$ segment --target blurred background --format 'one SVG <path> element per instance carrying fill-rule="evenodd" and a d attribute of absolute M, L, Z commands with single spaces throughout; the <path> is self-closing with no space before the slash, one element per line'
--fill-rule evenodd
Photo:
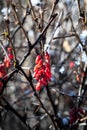
<path fill-rule="evenodd" d="M 86 51 L 87 45 L 86 46 L 87 38 L 87 0 L 59 0 L 59 2 L 57 3 L 53 14 L 57 13 L 58 15 L 54 21 L 51 24 L 47 30 L 45 35 L 45 39 L 43 41 L 43 49 L 47 51 L 51 58 L 51 71 L 52 75 L 51 80 L 49 83 L 49 87 L 51 92 L 51 95 L 58 113 L 58 116 L 62 119 L 65 124 L 67 130 L 67 123 L 69 116 L 69 112 L 73 107 L 77 106 L 77 100 L 78 100 L 77 96 L 79 93 L 79 88 L 81 84 L 82 78 L 82 73 L 85 69 L 87 64 L 87 54 L 85 50 L 84 52 L 83 45 Z M 23 19 L 26 13 L 26 9 L 28 14 L 23 25 L 23 27 L 28 37 L 32 44 L 34 44 L 44 28 L 48 24 L 51 12 L 54 4 L 54 0 L 31 0 L 32 6 L 35 12 L 35 16 L 38 20 L 38 25 L 32 16 L 32 12 L 30 7 L 29 0 L 0 0 L 0 41 L 5 48 L 9 46 L 9 42 L 8 38 L 2 35 L 6 30 L 6 20 L 9 20 L 9 25 L 10 33 L 11 37 L 18 26 L 18 24 L 12 7 L 11 2 L 14 4 L 20 21 Z M 9 81 L 5 90 L 3 94 L 13 107 L 22 115 L 27 114 L 27 123 L 29 123 L 33 130 L 54 130 L 51 124 L 51 122 L 48 116 L 44 111 L 40 105 L 33 92 L 29 83 L 25 78 L 21 72 L 20 73 L 14 74 L 10 81 Z M 0 110 L 0 130 L 10 130 L 14 129 L 19 130 L 23 130 L 28 129 L 24 125 L 15 115 L 15 114 L 8 110 L 8 111 L 1 107 Z M 22 29 L 19 29 L 15 34 L 12 40 L 15 50 L 18 61 L 21 61 L 24 55 L 28 50 L 28 46 L 27 41 Z M 26 59 L 22 66 L 28 77 L 30 72 L 33 76 L 33 69 L 35 65 L 35 59 L 37 55 L 41 53 L 41 46 L 39 42 L 32 50 L 30 54 Z M 52 107 L 46 92 L 45 88 L 38 94 L 44 105 L 49 112 L 53 113 Z M 86 98 L 84 98 L 81 105 L 82 109 L 86 110 L 87 103 Z M 0 45 L 0 61 L 2 64 L 4 54 L 3 50 Z M 36 85 L 36 81 L 33 77 L 33 82 L 34 86 Z M 84 126 L 79 126 L 78 129 L 84 129 Z M 7 72 L 9 73 L 13 70 L 14 66 Z"/>

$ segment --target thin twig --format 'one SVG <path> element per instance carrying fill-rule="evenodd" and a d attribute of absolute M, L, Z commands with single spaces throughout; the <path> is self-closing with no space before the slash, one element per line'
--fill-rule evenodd
<path fill-rule="evenodd" d="M 60 1 L 58 0 L 54 0 L 54 2 L 52 8 L 50 15 L 48 19 L 48 22 L 50 20 L 54 12 L 58 2 Z"/>
<path fill-rule="evenodd" d="M 57 14 L 54 14 L 47 25 L 43 30 L 42 32 L 38 38 L 32 46 L 33 49 L 34 47 L 37 43 L 39 43 L 39 42 L 43 36 L 44 34 L 47 30 L 50 25 L 57 16 Z"/>
<path fill-rule="evenodd" d="M 78 6 L 79 14 L 81 17 L 81 9 L 80 4 L 80 0 L 77 0 Z"/>
<path fill-rule="evenodd" d="M 20 115 L 10 104 L 6 99 L 7 98 L 2 97 L 2 99 L 6 104 L 5 109 L 8 110 L 12 111 L 22 122 L 26 125 L 27 128 L 26 119 L 26 118 Z M 32 130 L 30 126 L 29 127 L 29 123 L 28 126 L 29 130 Z"/>
<path fill-rule="evenodd" d="M 15 8 L 15 5 L 12 5 L 16 18 L 18 22 L 18 26 L 19 24 L 21 29 L 22 29 L 25 36 L 28 42 L 29 48 L 31 45 L 31 43 L 25 30 L 20 20 L 17 12 Z"/>
<path fill-rule="evenodd" d="M 31 51 L 40 41 L 44 34 L 47 30 L 50 25 L 57 16 L 57 14 L 55 14 L 49 22 L 46 27 L 45 27 L 40 35 L 32 46 L 30 47 L 28 52 L 26 52 L 23 58 L 20 62 L 19 65 L 22 65 L 26 59 L 29 55 Z"/>
<path fill-rule="evenodd" d="M 36 91 L 33 85 L 32 81 L 29 77 L 28 78 L 26 74 L 20 66 L 19 65 L 19 70 L 22 72 L 25 77 L 29 82 L 31 86 L 31 87 L 35 94 L 34 94 L 38 100 L 44 110 L 47 114 L 51 120 L 54 126 L 55 130 L 57 130 L 56 124 L 55 123 L 52 117 L 48 111 L 44 106 L 37 93 L 36 92 Z"/>
<path fill-rule="evenodd" d="M 70 15 L 69 14 L 69 18 L 71 22 L 73 30 L 78 41 L 84 49 L 84 46 L 81 40 L 80 39 L 79 35 L 77 33 L 75 28 L 73 24 L 73 21 Z M 86 51 L 85 49 L 84 51 Z"/>
<path fill-rule="evenodd" d="M 81 97 L 77 98 L 77 106 L 80 107 L 83 101 L 82 99 L 84 98 L 80 98 L 85 95 L 83 94 L 85 94 L 87 89 L 87 85 L 85 85 L 86 80 L 87 76 L 87 66 L 86 69 L 84 73 L 84 77 L 80 77 L 82 78 L 82 83 L 80 85 L 78 95 L 79 96 Z"/>
<path fill-rule="evenodd" d="M 11 39 L 12 40 L 17 32 L 21 27 L 19 24 L 14 30 L 12 34 Z M 22 24 L 22 27 L 25 22 L 27 15 L 31 14 L 29 13 L 27 14 L 26 12 L 26 14 L 21 20 L 21 26 Z"/>
<path fill-rule="evenodd" d="M 38 22 L 36 16 L 34 9 L 32 5 L 31 0 L 28 0 L 29 6 L 30 7 L 32 12 L 32 16 L 35 22 Z"/>
<path fill-rule="evenodd" d="M 49 98 L 50 102 L 54 112 L 55 118 L 56 118 L 57 128 L 59 127 L 60 128 L 64 127 L 63 126 L 62 122 L 60 120 L 57 115 L 57 111 L 53 101 L 52 98 L 50 91 L 49 86 L 46 86 L 47 94 Z"/>
<path fill-rule="evenodd" d="M 76 35 L 74 34 L 70 34 L 72 35 L 68 35 L 55 37 L 52 39 L 55 40 L 65 38 L 75 37 L 74 36 Z"/>

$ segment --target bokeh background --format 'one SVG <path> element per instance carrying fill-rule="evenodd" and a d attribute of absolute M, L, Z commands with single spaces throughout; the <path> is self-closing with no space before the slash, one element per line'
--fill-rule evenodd
<path fill-rule="evenodd" d="M 54 13 L 58 14 L 57 18 L 53 21 L 47 30 L 46 34 L 46 38 L 44 41 L 44 50 L 47 50 L 50 55 L 51 59 L 51 67 L 52 77 L 50 83 L 49 81 L 49 86 L 54 103 L 58 112 L 59 117 L 66 120 L 69 116 L 69 112 L 73 107 L 77 105 L 77 98 L 74 96 L 78 95 L 79 85 L 80 87 L 81 76 L 82 70 L 84 70 L 86 66 L 87 61 L 87 57 L 79 41 L 80 40 L 86 49 L 87 35 L 87 4 L 86 0 L 79 0 L 80 4 L 80 11 L 79 9 L 78 0 L 60 0 L 56 6 Z M 20 73 L 16 73 L 11 79 L 8 83 L 6 88 L 4 92 L 4 95 L 15 109 L 22 115 L 27 113 L 27 121 L 32 127 L 36 125 L 35 130 L 53 130 L 50 119 L 49 118 L 39 104 L 38 100 L 35 97 L 33 93 L 30 85 L 23 75 Z M 36 16 L 38 20 L 39 25 L 37 26 L 30 13 L 27 17 L 23 26 L 32 44 L 33 44 L 41 33 L 42 29 L 48 24 L 48 20 L 53 4 L 54 0 L 31 0 Z M 17 26 L 13 15 L 14 13 L 12 9 L 10 0 L 0 0 L 0 35 L 6 30 L 6 25 L 5 21 L 8 17 L 10 22 L 9 25 L 11 36 Z M 10 130 L 14 129 L 19 130 L 23 130 L 27 129 L 17 117 L 12 112 L 1 109 L 0 122 L 0 130 Z M 19 61 L 21 60 L 28 49 L 27 46 L 27 42 L 24 34 L 21 29 L 14 35 L 13 41 L 16 53 L 16 56 Z M 41 53 L 40 44 L 38 43 L 32 50 L 30 54 L 25 61 L 22 66 L 22 67 L 28 76 L 30 71 L 33 77 L 33 70 L 35 63 L 35 59 L 38 54 Z M 26 7 L 30 12 L 29 4 L 28 0 L 15 0 L 11 1 L 16 5 L 16 8 L 20 22 L 24 16 L 26 12 Z M 49 112 L 54 113 L 51 106 L 45 89 L 43 89 L 39 95 L 44 105 Z M 4 47 L 7 47 L 9 44 L 8 39 L 1 35 L 0 39 L 3 43 Z M 82 103 L 82 108 L 86 110 L 87 102 L 85 98 Z M 2 49 L 0 46 L 0 59 L 2 62 L 4 54 Z M 41 19 L 41 14 L 43 11 L 43 22 Z M 35 78 L 33 79 L 34 87 L 36 84 Z M 75 34 L 75 33 L 79 35 L 79 40 Z M 41 26 L 41 30 L 38 29 L 38 26 Z M 10 69 L 8 73 L 12 71 L 13 68 Z M 79 126 L 79 130 L 84 128 Z M 79 80 L 77 77 L 79 74 Z"/>

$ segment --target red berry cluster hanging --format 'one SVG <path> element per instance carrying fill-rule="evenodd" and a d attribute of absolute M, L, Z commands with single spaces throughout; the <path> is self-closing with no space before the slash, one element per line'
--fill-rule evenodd
<path fill-rule="evenodd" d="M 50 57 L 48 53 L 46 52 L 45 51 L 43 55 L 39 55 L 36 57 L 35 64 L 36 64 L 34 68 L 34 78 L 38 81 L 36 85 L 36 91 L 40 91 L 42 86 L 47 86 L 48 82 L 49 81 L 51 77 L 50 62 Z"/>
<path fill-rule="evenodd" d="M 14 58 L 12 57 L 14 57 L 12 53 L 12 49 L 13 48 L 9 47 L 7 49 L 7 56 L 4 57 L 3 63 L 0 64 L 0 79 L 6 80 L 7 79 L 6 75 L 8 70 L 11 66 L 12 65 L 12 61 Z M 2 91 L 3 83 L 4 82 L 0 81 L 0 93 Z"/>

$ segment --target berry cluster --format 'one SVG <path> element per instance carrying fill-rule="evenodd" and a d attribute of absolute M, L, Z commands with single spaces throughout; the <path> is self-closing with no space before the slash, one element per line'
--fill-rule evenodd
<path fill-rule="evenodd" d="M 41 87 L 46 86 L 47 86 L 48 82 L 49 81 L 51 77 L 50 64 L 50 57 L 48 53 L 46 52 L 45 51 L 43 55 L 39 55 L 36 57 L 35 64 L 36 64 L 34 68 L 34 78 L 38 81 L 36 85 L 36 91 L 40 91 L 41 89 Z"/>
<path fill-rule="evenodd" d="M 1 78 L 0 83 L 0 94 L 2 92 L 3 84 L 2 80 L 4 80 L 4 82 L 7 78 L 6 74 L 7 74 L 8 69 L 10 68 L 12 64 L 12 60 L 14 59 L 12 52 L 12 48 L 10 47 L 8 47 L 7 50 L 7 55 L 9 56 L 4 56 L 3 64 L 2 62 L 0 65 L 0 80 Z"/>

